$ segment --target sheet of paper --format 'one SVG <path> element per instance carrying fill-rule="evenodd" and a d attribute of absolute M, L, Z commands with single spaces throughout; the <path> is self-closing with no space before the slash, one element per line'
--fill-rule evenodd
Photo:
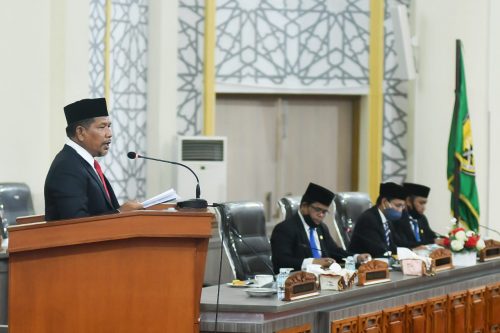
<path fill-rule="evenodd" d="M 172 201 L 177 200 L 181 197 L 179 197 L 174 189 L 170 189 L 142 202 L 142 205 L 146 208 L 150 207 L 157 204 Z"/>

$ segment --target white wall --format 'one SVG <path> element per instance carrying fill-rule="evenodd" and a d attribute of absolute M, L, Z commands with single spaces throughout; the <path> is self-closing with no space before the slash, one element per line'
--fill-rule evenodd
<path fill-rule="evenodd" d="M 149 29 L 148 100 L 147 134 L 148 146 L 147 155 L 162 159 L 176 160 L 176 144 L 177 122 L 176 118 L 177 102 L 177 34 L 178 30 L 177 7 L 177 1 L 149 0 Z M 158 162 L 148 161 L 147 170 L 147 190 L 148 196 L 152 196 L 174 186 L 175 166 Z"/>
<path fill-rule="evenodd" d="M 88 89 L 87 69 L 88 57 L 88 1 L 40 0 L 19 0 L 7 2 L 0 12 L 0 39 L 3 45 L 0 55 L 0 72 L 2 76 L 0 83 L 0 113 L 2 121 L 0 140 L 3 144 L 0 166 L 0 182 L 14 181 L 27 183 L 32 191 L 36 213 L 44 213 L 43 194 L 43 185 L 46 173 L 54 155 L 61 147 L 64 141 L 65 122 L 62 108 L 65 102 L 81 91 L 87 93 Z"/>
<path fill-rule="evenodd" d="M 427 213 L 432 224 L 438 232 L 446 232 L 450 219 L 450 193 L 447 188 L 446 169 L 448 140 L 454 104 L 455 74 L 455 39 L 461 39 L 464 46 L 463 54 L 465 67 L 469 110 L 471 119 L 476 160 L 476 180 L 480 199 L 481 213 L 480 223 L 500 229 L 500 223 L 491 213 L 488 203 L 498 202 L 500 185 L 496 176 L 496 184 L 492 184 L 488 172 L 498 170 L 500 166 L 498 157 L 492 158 L 494 148 L 489 142 L 500 128 L 497 120 L 489 122 L 488 92 L 492 88 L 489 75 L 488 61 L 490 54 L 498 54 L 499 46 L 495 44 L 493 50 L 489 50 L 489 43 L 498 37 L 498 26 L 490 31 L 489 22 L 495 14 L 489 14 L 490 1 L 458 0 L 414 0 L 413 28 L 418 38 L 418 48 L 416 52 L 418 67 L 418 78 L 411 84 L 410 98 L 413 114 L 410 118 L 410 131 L 415 133 L 414 139 L 410 144 L 409 155 L 410 155 L 409 180 L 428 185 L 432 188 Z M 490 101 L 493 112 L 500 105 L 497 101 Z M 489 124 L 493 127 L 491 137 Z M 497 7 L 496 18 L 500 12 Z M 492 215 L 490 220 L 487 215 Z"/>
<path fill-rule="evenodd" d="M 489 0 L 489 15 L 488 20 L 489 26 L 488 37 L 489 45 L 487 65 L 489 66 L 487 76 L 488 87 L 487 94 L 487 107 L 488 117 L 487 122 L 488 126 L 485 130 L 487 131 L 489 136 L 488 145 L 488 170 L 486 182 L 488 187 L 488 193 L 483 211 L 483 215 L 487 212 L 486 219 L 481 222 L 500 232 L 500 221 L 497 217 L 496 206 L 500 201 L 500 151 L 498 144 L 500 141 L 500 92 L 500 40 L 499 36 L 500 28 L 500 20 L 497 19 L 500 17 L 500 2 L 496 0 Z M 491 236 L 499 239 L 499 234 L 490 233 Z"/>

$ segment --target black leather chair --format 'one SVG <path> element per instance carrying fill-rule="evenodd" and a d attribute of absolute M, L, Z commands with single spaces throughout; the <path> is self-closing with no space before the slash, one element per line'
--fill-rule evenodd
<path fill-rule="evenodd" d="M 251 278 L 258 274 L 273 274 L 271 258 L 271 249 L 269 240 L 266 234 L 266 229 L 263 203 L 255 202 L 243 201 L 241 202 L 229 202 L 220 204 L 217 208 L 219 215 L 219 230 L 221 239 L 223 239 L 223 245 L 233 271 L 234 275 L 237 279 L 244 280 Z"/>
<path fill-rule="evenodd" d="M 33 215 L 34 212 L 30 189 L 25 183 L 0 183 L 0 207 L 3 207 L 4 217 L 4 226 L 16 224 L 16 219 L 21 216 Z"/>
<path fill-rule="evenodd" d="M 349 247 L 353 229 L 358 218 L 364 211 L 372 206 L 370 199 L 367 193 L 357 192 L 337 192 L 334 201 L 336 206 L 335 219 L 337 230 L 344 244 L 345 249 Z"/>
<path fill-rule="evenodd" d="M 281 198 L 278 202 L 278 206 L 280 210 L 281 214 L 281 221 L 285 220 L 291 216 L 296 213 L 299 208 L 301 199 L 301 196 L 288 196 Z"/>

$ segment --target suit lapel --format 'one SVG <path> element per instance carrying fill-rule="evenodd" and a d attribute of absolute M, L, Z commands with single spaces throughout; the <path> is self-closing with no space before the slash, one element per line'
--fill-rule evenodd
<path fill-rule="evenodd" d="M 301 247 L 303 247 L 302 251 L 305 255 L 306 259 L 312 257 L 312 252 L 310 248 L 309 238 L 307 233 L 305 231 L 302 221 L 300 217 L 297 212 L 296 217 L 296 221 L 295 226 L 297 230 L 298 239 L 300 248 Z"/>
<path fill-rule="evenodd" d="M 380 215 L 380 213 L 377 206 L 373 206 L 375 215 L 379 223 L 379 233 L 381 234 L 382 238 L 384 241 L 384 243 L 386 243 L 385 239 L 385 231 L 382 219 Z M 387 246 L 387 250 L 390 250 L 390 247 L 394 245 L 394 237 L 393 239 L 394 228 L 392 225 L 391 221 L 387 220 L 386 222 L 388 225 L 390 231 L 389 238 L 390 245 L 385 245 Z"/>

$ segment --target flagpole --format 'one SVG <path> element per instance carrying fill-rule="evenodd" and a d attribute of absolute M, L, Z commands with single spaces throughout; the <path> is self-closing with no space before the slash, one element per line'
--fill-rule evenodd
<path fill-rule="evenodd" d="M 460 99 L 460 87 L 462 79 L 461 74 L 461 67 L 460 69 L 461 61 L 461 42 L 458 38 L 456 41 L 456 77 L 455 100 L 455 104 L 454 108 L 453 121 L 456 125 L 456 126 L 460 126 L 460 124 L 457 124 L 458 118 L 458 109 L 460 105 L 459 101 Z M 455 219 L 457 224 L 459 223 L 459 206 L 460 184 L 460 162 L 457 157 L 454 157 L 455 167 L 454 169 L 453 192 L 454 207 L 453 211 Z"/>

